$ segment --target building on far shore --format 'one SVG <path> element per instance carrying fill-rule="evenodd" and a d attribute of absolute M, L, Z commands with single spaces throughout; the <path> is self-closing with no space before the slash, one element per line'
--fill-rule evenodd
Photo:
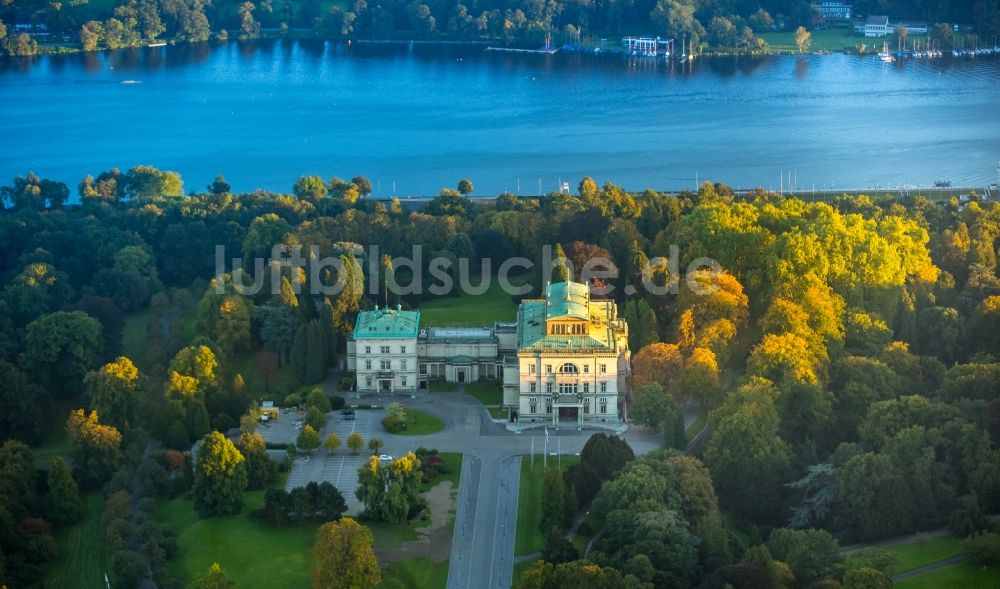
<path fill-rule="evenodd" d="M 884 37 L 890 32 L 889 27 L 889 20 L 888 16 L 878 15 L 872 15 L 867 18 L 864 24 L 863 29 L 864 36 L 869 38 L 876 37 Z"/>
<path fill-rule="evenodd" d="M 828 20 L 850 20 L 852 17 L 853 5 L 835 0 L 821 0 L 823 1 L 813 3 L 812 7 L 821 18 Z"/>
<path fill-rule="evenodd" d="M 614 300 L 591 299 L 589 286 L 575 282 L 547 284 L 543 299 L 523 300 L 518 308 L 516 323 L 496 323 L 491 327 L 432 327 L 420 329 L 420 311 L 404 311 L 399 307 L 360 312 L 347 345 L 347 369 L 355 372 L 356 391 L 360 394 L 409 394 L 428 389 L 430 380 L 464 383 L 487 380 L 502 380 L 503 405 L 511 419 L 522 427 L 566 424 L 576 427 L 592 425 L 614 429 L 623 428 L 622 412 L 630 369 L 630 352 L 628 346 L 628 325 L 618 314 Z"/>

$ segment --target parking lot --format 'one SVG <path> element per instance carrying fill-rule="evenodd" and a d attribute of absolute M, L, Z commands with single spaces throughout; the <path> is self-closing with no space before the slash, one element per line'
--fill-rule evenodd
<path fill-rule="evenodd" d="M 367 448 L 367 442 L 373 437 L 382 437 L 381 421 L 384 416 L 384 410 L 357 410 L 354 420 L 347 420 L 337 411 L 327 414 L 327 424 L 320 434 L 321 444 L 330 433 L 336 433 L 341 442 L 341 447 L 331 456 L 322 446 L 310 456 L 301 455 L 295 460 L 286 482 L 286 490 L 305 485 L 310 481 L 329 482 L 338 488 L 346 500 L 350 513 L 359 513 L 363 507 L 355 495 L 358 468 L 367 462 L 370 452 Z M 259 430 L 267 442 L 282 444 L 294 442 L 300 430 L 302 416 L 297 412 L 281 413 L 279 420 Z M 347 445 L 347 437 L 356 432 L 361 435 L 366 445 L 354 457 Z"/>

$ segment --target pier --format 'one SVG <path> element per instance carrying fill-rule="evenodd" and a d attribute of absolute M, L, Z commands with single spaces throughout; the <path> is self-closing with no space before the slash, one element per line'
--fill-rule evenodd
<path fill-rule="evenodd" d="M 622 46 L 628 55 L 637 55 L 650 56 L 654 57 L 660 54 L 660 49 L 662 48 L 662 54 L 666 57 L 670 57 L 672 53 L 674 40 L 672 39 L 662 39 L 659 37 L 630 37 L 622 38 Z"/>

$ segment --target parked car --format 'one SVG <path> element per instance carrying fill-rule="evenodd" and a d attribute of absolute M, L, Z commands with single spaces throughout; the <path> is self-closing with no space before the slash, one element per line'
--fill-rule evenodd
<path fill-rule="evenodd" d="M 380 454 L 379 457 L 380 462 L 389 462 L 393 461 L 393 457 L 390 455 L 384 454 Z"/>
<path fill-rule="evenodd" d="M 355 421 L 357 417 L 353 414 L 348 414 L 350 415 L 343 415 L 341 418 L 342 421 Z"/>
<path fill-rule="evenodd" d="M 353 415 L 355 414 L 355 410 L 350 408 L 345 408 L 339 413 L 342 415 Z"/>

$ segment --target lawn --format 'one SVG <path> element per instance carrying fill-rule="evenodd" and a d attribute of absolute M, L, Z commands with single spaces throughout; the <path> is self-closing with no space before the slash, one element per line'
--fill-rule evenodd
<path fill-rule="evenodd" d="M 687 441 L 689 442 L 706 426 L 708 417 L 708 411 L 703 410 L 696 420 L 689 426 L 685 430 L 685 436 Z"/>
<path fill-rule="evenodd" d="M 457 492 L 461 474 L 461 469 L 463 461 L 463 454 L 451 452 L 439 452 L 438 456 L 444 461 L 448 471 L 447 473 L 440 473 L 430 481 L 421 485 L 421 492 L 428 492 L 432 487 L 445 481 L 451 481 L 453 490 Z"/>
<path fill-rule="evenodd" d="M 428 380 L 428 390 L 432 393 L 449 393 L 457 391 L 457 386 L 453 383 L 442 380 Z"/>
<path fill-rule="evenodd" d="M 953 536 L 944 536 L 931 539 L 925 543 L 915 542 L 884 549 L 897 557 L 897 561 L 892 570 L 893 574 L 897 574 L 962 554 L 962 540 Z"/>
<path fill-rule="evenodd" d="M 252 516 L 253 511 L 262 507 L 264 491 L 246 492 L 246 503 L 241 514 L 229 517 L 199 518 L 190 500 L 179 498 L 162 502 L 157 511 L 157 520 L 170 525 L 177 538 L 178 552 L 169 565 L 171 573 L 186 583 L 209 568 L 213 562 L 218 562 L 232 577 L 240 587 L 300 588 L 310 586 L 310 572 L 314 562 L 311 553 L 317 525 L 275 526 L 268 525 Z"/>
<path fill-rule="evenodd" d="M 827 51 L 831 52 L 838 51 L 844 51 L 846 47 L 852 49 L 860 42 L 872 43 L 874 39 L 867 39 L 853 31 L 853 27 L 840 27 L 836 28 L 820 29 L 811 31 L 812 35 L 812 41 L 809 52 Z M 798 52 L 795 40 L 795 34 L 793 30 L 783 31 L 766 32 L 760 35 L 768 44 L 771 50 L 775 52 Z"/>
<path fill-rule="evenodd" d="M 465 384 L 465 393 L 474 397 L 486 406 L 503 404 L 503 392 L 501 383 L 498 381 L 485 381 Z"/>
<path fill-rule="evenodd" d="M 62 425 L 62 416 L 68 414 L 70 410 L 59 410 L 58 414 L 59 418 L 56 423 L 55 428 L 47 434 L 39 446 L 31 449 L 33 459 L 36 467 L 47 469 L 50 465 L 53 458 L 58 457 L 66 458 L 72 452 L 72 445 L 70 441 L 68 433 Z"/>
<path fill-rule="evenodd" d="M 442 420 L 428 413 L 422 411 L 406 408 L 406 429 L 398 432 L 398 435 L 406 435 L 410 436 L 431 434 L 436 433 L 444 429 L 444 424 Z"/>
<path fill-rule="evenodd" d="M 427 300 L 419 305 L 421 327 L 446 326 L 466 326 L 487 327 L 498 321 L 503 322 L 514 322 L 516 313 L 516 307 L 510 295 L 503 291 L 494 277 L 488 289 L 482 295 L 472 295 L 463 293 L 457 297 L 443 297 Z M 480 284 L 477 277 L 470 281 L 474 284 Z M 511 281 L 520 284 L 519 278 L 515 277 Z"/>
<path fill-rule="evenodd" d="M 246 384 L 247 395 L 255 399 L 265 399 L 280 402 L 288 395 L 295 392 L 306 394 L 314 388 L 318 387 L 322 388 L 322 383 L 318 383 L 299 387 L 291 373 L 290 365 L 286 365 L 276 370 L 269 381 L 265 376 L 263 367 L 254 354 L 243 353 L 235 356 L 231 361 L 231 367 L 234 373 L 238 373 L 242 375 Z"/>
<path fill-rule="evenodd" d="M 533 465 L 531 459 L 527 457 L 522 457 L 518 501 L 517 521 L 515 531 L 515 555 L 528 554 L 542 550 L 545 544 L 545 540 L 539 527 L 541 504 L 543 462 L 543 456 L 535 456 Z M 561 463 L 563 470 L 581 461 L 578 456 L 569 456 L 563 455 L 561 460 L 554 456 L 548 456 L 548 466 L 554 467 Z"/>
<path fill-rule="evenodd" d="M 433 563 L 428 557 L 418 557 L 392 563 L 382 571 L 382 582 L 378 587 L 385 589 L 442 589 L 446 586 L 449 568 L 449 562 Z"/>
<path fill-rule="evenodd" d="M 144 352 L 147 344 L 147 331 L 149 322 L 155 318 L 155 314 L 150 308 L 126 315 L 123 333 L 123 353 L 133 361 L 140 370 L 147 369 Z"/>
<path fill-rule="evenodd" d="M 1000 566 L 981 567 L 967 562 L 962 562 L 942 569 L 899 582 L 894 584 L 895 589 L 996 589 L 1000 584 Z"/>
<path fill-rule="evenodd" d="M 43 568 L 44 586 L 55 588 L 104 589 L 103 577 L 107 569 L 103 526 L 101 522 L 104 502 L 99 491 L 83 495 L 84 509 L 83 518 L 74 525 L 56 530 L 54 536 L 60 553 L 56 559 L 45 564 Z"/>

